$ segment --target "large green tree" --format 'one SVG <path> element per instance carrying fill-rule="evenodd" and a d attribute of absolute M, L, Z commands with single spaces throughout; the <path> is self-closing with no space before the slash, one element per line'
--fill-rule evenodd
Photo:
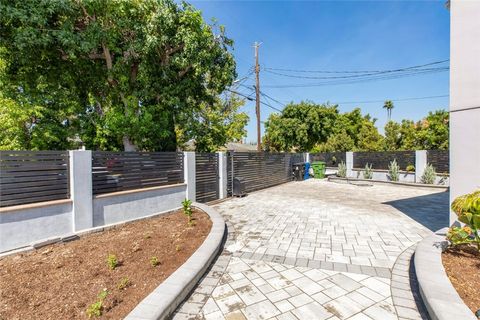
<path fill-rule="evenodd" d="M 70 143 L 81 140 L 87 148 L 117 150 L 173 150 L 176 146 L 175 127 L 190 124 L 204 106 L 215 106 L 218 95 L 235 79 L 235 64 L 230 49 L 233 42 L 225 36 L 223 27 L 207 25 L 203 20 L 201 13 L 186 3 L 177 4 L 174 0 L 121 0 L 115 1 L 93 0 L 66 0 L 62 1 L 36 0 L 5 0 L 0 3 L 0 58 L 4 63 L 2 97 L 18 104 L 7 108 L 23 112 L 22 124 L 28 132 L 39 132 L 42 125 L 56 127 L 48 129 L 48 135 L 58 135 L 46 148 L 63 148 Z"/>

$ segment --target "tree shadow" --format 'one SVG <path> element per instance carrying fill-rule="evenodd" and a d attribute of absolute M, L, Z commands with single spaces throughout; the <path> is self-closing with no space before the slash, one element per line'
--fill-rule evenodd
<path fill-rule="evenodd" d="M 385 202 L 382 204 L 388 204 L 395 208 L 434 232 L 442 228 L 449 226 L 449 190 L 441 192 L 415 197 Z"/>

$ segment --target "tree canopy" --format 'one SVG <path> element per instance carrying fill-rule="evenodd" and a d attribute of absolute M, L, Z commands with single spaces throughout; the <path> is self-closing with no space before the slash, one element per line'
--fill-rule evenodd
<path fill-rule="evenodd" d="M 0 3 L 0 56 L 2 91 L 0 95 L 2 112 L 0 141 L 3 147 L 34 149 L 65 149 L 81 142 L 89 149 L 116 150 L 175 150 L 177 143 L 176 129 L 186 132 L 192 137 L 205 119 L 225 126 L 225 134 L 208 133 L 214 144 L 220 144 L 234 128 L 245 124 L 245 116 L 234 117 L 237 108 L 225 108 L 226 104 L 219 101 L 219 94 L 232 83 L 236 76 L 234 59 L 231 53 L 233 41 L 226 37 L 223 26 L 205 24 L 200 12 L 185 2 L 178 4 L 174 0 L 110 1 L 93 0 L 67 1 L 5 0 Z M 208 139 L 201 133 L 198 140 Z M 239 129 L 232 136 L 238 138 Z M 213 144 L 200 142 L 201 146 Z"/>

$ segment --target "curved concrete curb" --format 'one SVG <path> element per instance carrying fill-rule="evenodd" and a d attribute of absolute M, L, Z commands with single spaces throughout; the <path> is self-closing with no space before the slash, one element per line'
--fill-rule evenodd
<path fill-rule="evenodd" d="M 421 296 L 430 316 L 432 320 L 450 320 L 454 319 L 471 320 L 477 320 L 477 318 L 465 304 L 452 285 L 446 273 L 442 263 L 441 253 L 446 246 L 445 235 L 448 229 L 444 228 L 421 241 L 416 248 L 414 262 Z"/>
<path fill-rule="evenodd" d="M 212 227 L 209 234 L 203 243 L 191 257 L 151 293 L 136 306 L 125 318 L 129 320 L 164 319 L 172 313 L 187 296 L 203 275 L 221 248 L 225 231 L 225 222 L 218 212 L 206 205 L 198 203 L 193 203 L 192 205 L 208 214 L 212 222 Z"/>
<path fill-rule="evenodd" d="M 372 184 L 387 184 L 412 187 L 417 187 L 435 189 L 441 189 L 446 190 L 450 188 L 447 186 L 416 183 L 402 182 L 391 181 L 375 180 L 371 179 L 351 178 L 333 177 L 328 176 L 328 181 L 336 181 L 349 183 L 352 182 L 364 182 Z"/>

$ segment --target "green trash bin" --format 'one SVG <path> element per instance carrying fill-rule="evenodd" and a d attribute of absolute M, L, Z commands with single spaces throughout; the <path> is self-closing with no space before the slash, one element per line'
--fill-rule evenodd
<path fill-rule="evenodd" d="M 312 164 L 311 166 L 314 172 L 314 178 L 319 179 L 321 179 L 325 177 L 325 172 L 326 166 L 325 162 L 317 161 L 316 162 L 312 162 Z"/>

